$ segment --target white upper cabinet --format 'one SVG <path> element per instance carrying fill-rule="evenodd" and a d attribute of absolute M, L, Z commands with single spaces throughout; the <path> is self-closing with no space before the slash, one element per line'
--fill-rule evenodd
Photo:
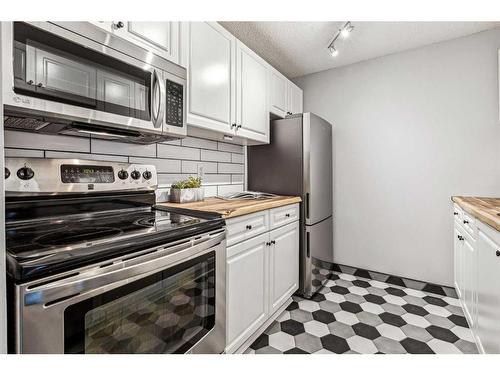
<path fill-rule="evenodd" d="M 237 63 L 236 70 L 237 74 L 236 89 L 236 109 L 237 107 L 236 133 L 238 136 L 266 143 L 269 142 L 269 121 L 268 98 L 268 77 L 267 73 L 268 67 L 267 63 L 242 43 L 237 41 Z"/>
<path fill-rule="evenodd" d="M 289 114 L 303 113 L 303 91 L 297 86 L 291 82 L 289 82 L 288 95 L 288 108 Z"/>
<path fill-rule="evenodd" d="M 288 95 L 289 89 L 288 80 L 282 75 L 274 69 L 269 69 L 270 93 L 270 112 L 278 116 L 283 118 L 287 115 L 288 109 Z"/>
<path fill-rule="evenodd" d="M 187 124 L 228 134 L 234 133 L 235 113 L 235 46 L 236 38 L 216 22 L 190 22 L 182 25 L 182 53 L 181 62 L 186 66 L 188 73 Z"/>
<path fill-rule="evenodd" d="M 303 112 L 303 93 L 301 89 L 285 77 L 274 68 L 270 67 L 269 71 L 270 89 L 269 99 L 270 98 L 269 106 L 270 112 L 279 117 L 283 118 L 287 115 L 289 115 Z"/>
<path fill-rule="evenodd" d="M 188 74 L 187 107 L 187 124 L 193 128 L 199 128 L 203 131 L 207 130 L 232 136 L 238 141 L 249 144 L 269 143 L 269 130 L 270 112 L 280 117 L 285 117 L 287 113 L 302 113 L 302 90 L 273 68 L 268 63 L 237 39 L 229 32 L 216 22 L 182 22 L 180 29 L 180 54 L 179 63 L 187 68 Z"/>
<path fill-rule="evenodd" d="M 98 26 L 148 50 L 152 51 L 155 54 L 175 63 L 179 63 L 179 35 L 180 23 L 167 21 L 163 22 L 120 21 L 99 21 L 93 23 Z"/>

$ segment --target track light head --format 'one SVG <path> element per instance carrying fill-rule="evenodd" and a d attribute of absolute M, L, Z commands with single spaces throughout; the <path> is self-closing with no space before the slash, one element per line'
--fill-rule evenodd
<path fill-rule="evenodd" d="M 338 51 L 333 45 L 329 47 L 329 51 L 332 57 L 334 57 L 338 55 Z"/>
<path fill-rule="evenodd" d="M 354 26 L 352 26 L 350 22 L 347 22 L 342 29 L 341 28 L 340 34 L 343 38 L 347 38 L 350 34 L 354 28 Z"/>

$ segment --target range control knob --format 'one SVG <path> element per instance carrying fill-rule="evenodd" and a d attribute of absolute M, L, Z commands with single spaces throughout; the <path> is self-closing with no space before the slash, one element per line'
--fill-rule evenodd
<path fill-rule="evenodd" d="M 147 170 L 142 173 L 144 174 L 142 174 L 144 179 L 147 180 L 151 179 L 152 177 L 152 172 L 148 170 Z"/>
<path fill-rule="evenodd" d="M 132 179 L 137 180 L 141 177 L 141 175 L 139 171 L 135 170 L 132 173 L 131 171 L 131 175 Z"/>
<path fill-rule="evenodd" d="M 118 173 L 118 178 L 122 180 L 123 180 L 127 179 L 129 175 L 127 171 L 122 169 Z"/>
<path fill-rule="evenodd" d="M 5 168 L 4 174 L 4 178 L 7 179 L 10 175 L 10 170 L 7 168 Z"/>
<path fill-rule="evenodd" d="M 17 174 L 18 177 L 23 180 L 28 180 L 34 177 L 34 172 L 31 168 L 27 167 L 20 167 L 22 168 L 18 169 Z"/>

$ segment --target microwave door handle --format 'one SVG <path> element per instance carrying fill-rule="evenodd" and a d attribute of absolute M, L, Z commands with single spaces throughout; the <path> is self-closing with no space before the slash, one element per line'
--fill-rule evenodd
<path fill-rule="evenodd" d="M 166 94 L 165 85 L 162 78 L 159 75 L 157 70 L 155 69 L 152 76 L 152 94 L 151 117 L 155 128 L 161 128 L 163 121 L 165 112 L 166 100 Z"/>
<path fill-rule="evenodd" d="M 77 295 L 103 288 L 109 289 L 111 285 L 116 284 L 114 288 L 136 277 L 145 276 L 151 273 L 157 272 L 171 265 L 176 264 L 193 255 L 197 256 L 201 255 L 220 243 L 225 237 L 225 230 L 198 240 L 189 241 L 170 247 L 168 247 L 158 253 L 158 257 L 149 258 L 143 262 L 139 262 L 140 258 L 134 259 L 131 265 L 127 265 L 127 261 L 124 261 L 122 267 L 117 269 L 115 268 L 108 272 L 97 275 L 89 275 L 85 278 L 85 274 L 77 276 L 65 281 L 61 280 L 28 290 L 24 297 L 24 305 L 28 306 L 30 305 L 51 304 L 56 303 L 53 301 L 61 302 Z"/>

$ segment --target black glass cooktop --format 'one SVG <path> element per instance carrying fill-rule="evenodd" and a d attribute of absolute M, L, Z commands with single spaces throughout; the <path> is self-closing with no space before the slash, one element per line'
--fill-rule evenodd
<path fill-rule="evenodd" d="M 34 221 L 7 222 L 6 227 L 6 244 L 10 274 L 17 279 L 30 278 L 51 271 L 72 268 L 70 267 L 114 256 L 161 244 L 221 226 L 221 219 L 195 217 L 151 208 L 141 208 L 139 209 L 78 215 L 68 215 Z"/>

